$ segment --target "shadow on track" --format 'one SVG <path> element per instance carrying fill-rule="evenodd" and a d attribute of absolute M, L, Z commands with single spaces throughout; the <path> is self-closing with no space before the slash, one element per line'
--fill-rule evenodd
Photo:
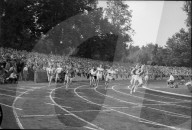
<path fill-rule="evenodd" d="M 1 105 L 1 109 L 3 117 L 1 115 L 0 120 L 0 127 L 3 129 L 19 129 L 19 127 L 16 121 L 15 116 L 13 112 L 13 108 L 8 107 L 4 105 Z M 7 93 L 12 96 L 16 96 L 17 90 L 17 84 L 9 84 L 4 85 L 1 85 L 1 88 L 5 88 L 6 89 L 8 87 L 13 88 L 11 89 L 12 91 L 11 93 L 6 91 L 0 91 L 0 93 L 4 94 L 8 94 Z M 12 97 L 3 97 L 1 94 L 0 96 L 0 103 L 5 104 L 11 106 L 12 106 L 13 102 L 16 99 Z"/>
<path fill-rule="evenodd" d="M 154 111 L 149 109 L 143 108 L 141 110 L 140 117 L 142 118 L 156 122 L 170 126 L 178 126 L 183 124 L 189 121 L 191 120 L 188 118 L 178 117 L 167 115 L 166 113 Z M 191 115 L 191 109 L 180 108 L 172 105 L 156 105 L 156 108 L 163 110 L 166 110 L 172 112 L 181 113 L 185 115 Z M 145 93 L 144 97 L 143 104 L 148 104 L 148 101 L 144 99 L 146 99 L 151 98 L 149 94 L 147 93 L 153 93 L 153 92 L 149 90 L 145 90 L 146 95 Z M 161 126 L 153 125 L 149 124 L 146 124 L 147 126 L 155 128 L 161 128 Z M 168 95 L 163 94 L 166 98 L 166 96 L 169 97 Z M 173 96 L 171 95 L 171 97 L 175 97 Z M 191 105 L 191 102 L 187 102 L 190 103 Z"/>
<path fill-rule="evenodd" d="M 81 99 L 74 93 L 74 89 L 70 89 L 66 90 L 65 87 L 63 87 L 61 88 L 56 89 L 54 97 L 55 95 L 56 99 L 55 97 L 54 99 L 56 103 L 62 106 L 66 109 L 72 113 L 85 120 L 88 122 L 93 122 L 100 112 L 102 108 L 103 107 L 92 104 L 88 103 L 85 101 Z M 72 127 L 82 127 L 88 125 L 87 123 L 80 120 L 75 117 L 70 115 L 66 112 L 57 107 L 55 107 L 55 110 L 56 114 L 59 114 L 58 118 L 65 126 Z M 89 87 L 89 85 L 87 85 L 81 89 L 78 89 L 78 93 L 83 96 L 85 96 L 88 98 L 95 98 L 99 103 L 103 104 L 105 99 L 105 97 L 98 97 L 98 95 L 96 95 L 92 87 Z M 84 83 L 78 83 L 78 85 L 72 85 L 71 88 L 75 88 L 81 85 L 85 85 L 85 81 Z M 101 91 L 106 94 L 106 90 L 102 89 Z M 58 84 L 57 87 L 60 87 Z"/>

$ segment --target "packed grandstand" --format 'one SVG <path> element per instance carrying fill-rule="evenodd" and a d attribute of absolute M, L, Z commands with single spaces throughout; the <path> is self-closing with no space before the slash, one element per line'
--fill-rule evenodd
<path fill-rule="evenodd" d="M 130 77 L 130 72 L 134 64 L 130 64 L 117 62 L 111 62 L 101 61 L 83 58 L 72 57 L 55 55 L 51 54 L 43 54 L 35 52 L 33 52 L 21 51 L 9 48 L 0 48 L 0 81 L 1 83 L 5 83 L 9 76 L 14 73 L 16 74 L 18 80 L 22 80 L 24 67 L 27 67 L 29 72 L 26 76 L 27 76 L 27 79 L 30 79 L 30 74 L 32 79 L 34 80 L 34 72 L 43 71 L 45 71 L 48 66 L 49 63 L 56 67 L 58 63 L 60 64 L 62 68 L 64 68 L 68 65 L 73 64 L 74 67 L 76 71 L 76 75 L 81 76 L 88 77 L 89 70 L 93 67 L 98 67 L 101 63 L 104 67 L 104 69 L 110 67 L 111 65 L 116 72 L 116 78 L 120 77 L 126 79 Z M 190 76 L 192 75 L 191 68 L 181 67 L 156 66 L 146 65 L 147 70 L 149 73 L 150 77 L 156 79 L 154 78 L 159 77 L 161 78 L 169 76 L 170 73 L 177 76 Z M 29 73 L 33 73 L 32 75 Z"/>

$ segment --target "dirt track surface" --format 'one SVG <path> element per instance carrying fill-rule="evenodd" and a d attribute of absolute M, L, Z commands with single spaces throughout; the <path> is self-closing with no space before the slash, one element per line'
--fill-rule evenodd
<path fill-rule="evenodd" d="M 59 129 L 82 130 L 90 129 L 121 130 L 152 130 L 187 129 L 191 129 L 191 98 L 187 98 L 176 96 L 156 93 L 140 88 L 132 95 L 127 87 L 129 81 L 113 81 L 107 89 L 104 89 L 103 81 L 97 88 L 90 87 L 88 82 L 74 82 L 68 91 L 62 84 L 53 84 L 49 88 L 46 83 L 37 84 L 31 83 L 21 83 L 16 86 L 4 86 L 0 88 L 0 102 L 3 107 L 4 119 L 3 117 L 2 128 L 10 128 L 41 129 Z M 6 103 L 9 106 L 5 106 Z"/>

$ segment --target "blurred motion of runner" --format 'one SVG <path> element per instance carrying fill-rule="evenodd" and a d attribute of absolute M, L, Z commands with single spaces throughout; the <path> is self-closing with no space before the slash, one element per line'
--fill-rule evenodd
<path fill-rule="evenodd" d="M 99 80 L 102 79 L 104 68 L 103 70 L 101 63 L 99 67 L 97 67 L 96 80 L 96 85 L 98 88 Z"/>

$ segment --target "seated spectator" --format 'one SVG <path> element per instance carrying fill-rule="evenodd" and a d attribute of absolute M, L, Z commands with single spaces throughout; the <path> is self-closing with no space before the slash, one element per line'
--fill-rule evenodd
<path fill-rule="evenodd" d="M 192 93 L 192 80 L 191 80 L 184 85 L 187 86 L 190 92 Z"/>
<path fill-rule="evenodd" d="M 12 83 L 16 83 L 18 79 L 17 75 L 15 71 L 13 71 L 8 78 L 6 78 L 7 81 Z"/>
<path fill-rule="evenodd" d="M 190 81 L 186 83 L 185 86 L 192 86 L 192 81 Z"/>
<path fill-rule="evenodd" d="M 170 87 L 172 88 L 174 84 L 175 79 L 174 78 L 171 72 L 170 75 L 170 76 L 168 80 L 167 79 L 168 86 L 171 85 Z"/>

